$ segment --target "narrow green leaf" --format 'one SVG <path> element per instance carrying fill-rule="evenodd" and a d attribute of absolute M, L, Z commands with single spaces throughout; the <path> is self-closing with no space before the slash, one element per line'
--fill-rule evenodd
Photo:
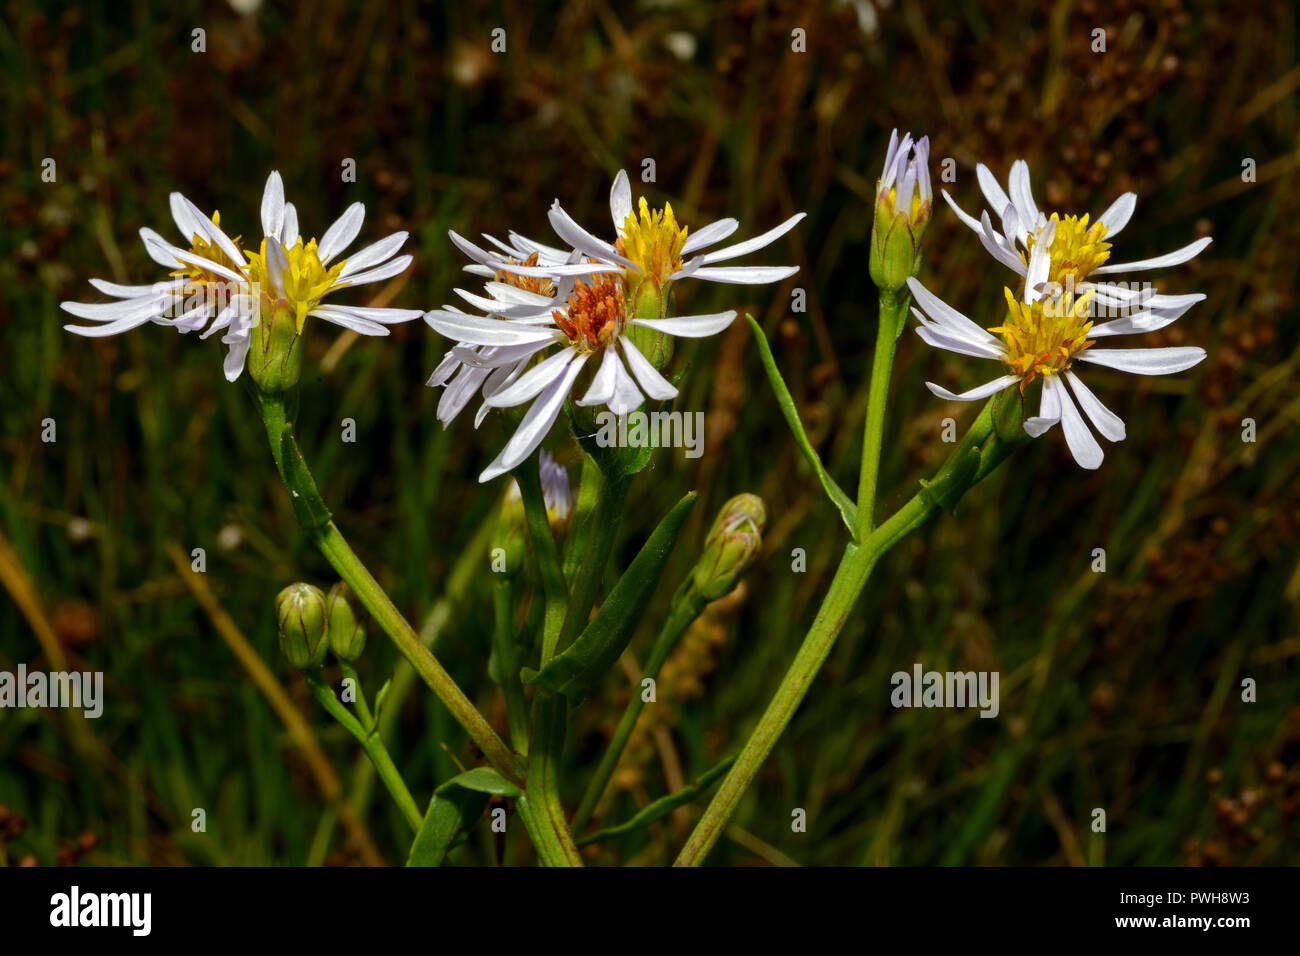
<path fill-rule="evenodd" d="M 712 783 L 728 771 L 737 758 L 733 755 L 712 768 L 691 784 L 676 792 L 652 802 L 624 823 L 580 837 L 575 842 L 579 847 L 616 837 L 646 827 L 660 819 L 680 806 L 690 802 L 710 787 Z"/>
<path fill-rule="evenodd" d="M 827 472 L 809 439 L 800 419 L 796 405 L 777 367 L 770 346 L 762 329 L 752 315 L 747 314 L 746 318 L 755 336 L 763 366 L 777 399 L 778 404 L 799 448 L 819 479 L 827 495 L 840 512 L 843 520 L 852 535 L 856 533 L 856 505 Z"/>
<path fill-rule="evenodd" d="M 292 425 L 286 424 L 281 433 L 281 456 L 284 481 L 289 491 L 295 513 L 302 527 L 308 531 L 326 526 L 332 517 L 319 492 L 294 438 Z"/>
<path fill-rule="evenodd" d="M 478 767 L 465 772 L 441 785 L 435 790 L 422 824 L 412 844 L 407 866 L 440 866 L 459 833 L 465 830 L 483 811 L 491 794 L 518 798 L 521 794 L 520 788 L 491 767 Z"/>
<path fill-rule="evenodd" d="M 696 499 L 696 494 L 691 491 L 662 520 L 604 601 L 596 615 L 572 645 L 552 659 L 538 673 L 526 668 L 521 673 L 522 679 L 562 694 L 575 704 L 585 699 L 626 648 L 648 602 L 653 594 L 673 546 Z"/>

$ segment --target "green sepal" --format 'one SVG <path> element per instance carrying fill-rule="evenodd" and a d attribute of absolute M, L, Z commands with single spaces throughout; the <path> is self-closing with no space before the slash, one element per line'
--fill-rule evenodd
<path fill-rule="evenodd" d="M 457 837 L 483 812 L 491 795 L 505 796 L 518 799 L 521 789 L 492 768 L 478 767 L 463 773 L 441 785 L 435 790 L 422 824 L 411 846 L 407 866 L 440 866 Z"/>
<path fill-rule="evenodd" d="M 796 405 L 777 367 L 770 346 L 762 329 L 752 315 L 746 313 L 746 318 L 754 334 L 763 367 L 775 394 L 778 404 L 798 447 L 818 478 L 831 502 L 837 507 L 846 526 L 851 534 L 856 534 L 857 520 L 856 505 L 827 472 L 809 439 L 800 419 Z"/>
<path fill-rule="evenodd" d="M 728 771 L 737 758 L 734 754 L 709 770 L 695 781 L 677 792 L 657 799 L 623 823 L 588 834 L 575 840 L 576 845 L 580 847 L 612 838 L 647 827 L 679 807 L 692 801 L 708 788 L 716 780 Z"/>
<path fill-rule="evenodd" d="M 1024 435 L 1023 426 L 1024 417 L 1023 408 L 1023 398 L 1018 388 L 1006 388 L 994 395 L 992 413 L 994 433 L 1003 442 L 1016 442 Z"/>
<path fill-rule="evenodd" d="M 521 680 L 563 694 L 574 705 L 587 697 L 627 647 L 662 574 L 670 553 L 696 500 L 696 492 L 689 492 L 664 517 L 608 595 L 595 616 L 571 646 L 553 658 L 538 672 L 528 668 L 521 669 Z"/>
<path fill-rule="evenodd" d="M 292 424 L 286 424 L 281 433 L 280 442 L 283 477 L 297 518 L 305 530 L 311 531 L 325 526 L 330 523 L 332 515 L 322 498 L 294 438 Z"/>

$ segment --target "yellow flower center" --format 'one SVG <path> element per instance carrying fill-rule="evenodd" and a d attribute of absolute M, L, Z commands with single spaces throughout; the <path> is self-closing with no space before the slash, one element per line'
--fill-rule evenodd
<path fill-rule="evenodd" d="M 910 208 L 905 212 L 909 222 L 915 223 L 921 220 L 924 206 L 924 216 L 928 221 L 930 204 L 922 200 L 920 190 L 916 189 L 913 193 Z M 894 215 L 899 215 L 900 211 L 896 208 L 897 198 L 897 186 L 891 186 L 888 191 L 886 201 L 888 209 L 892 211 Z"/>
<path fill-rule="evenodd" d="M 317 249 L 317 241 L 313 239 L 305 243 L 300 236 L 293 246 L 285 249 L 288 265 L 283 274 L 284 297 L 295 310 L 298 332 L 302 331 L 308 313 L 317 306 L 327 293 L 348 283 L 339 281 L 338 277 L 345 264 L 345 260 L 339 260 L 327 268 L 322 264 Z M 255 285 L 259 285 L 265 295 L 273 289 L 266 271 L 264 239 L 258 253 L 249 253 L 249 279 Z"/>
<path fill-rule="evenodd" d="M 606 274 L 592 276 L 590 285 L 580 279 L 575 281 L 573 293 L 569 296 L 567 314 L 558 310 L 552 312 L 558 326 L 563 330 L 573 344 L 587 351 L 611 344 L 622 329 L 626 320 L 625 293 L 621 282 L 617 277 Z"/>
<path fill-rule="evenodd" d="M 687 237 L 687 228 L 679 226 L 669 203 L 661 210 L 650 210 L 644 197 L 639 202 L 639 210 L 629 214 L 622 227 L 622 234 L 616 244 L 617 250 L 641 269 L 647 278 L 651 279 L 659 286 L 681 268 L 681 253 Z"/>
<path fill-rule="evenodd" d="M 185 264 L 183 268 L 170 272 L 171 277 L 188 279 L 181 291 L 182 294 L 191 294 L 206 290 L 219 293 L 224 291 L 230 280 L 202 267 Z M 243 274 L 243 268 L 231 260 L 219 246 L 205 237 L 196 234 L 191 237 L 190 252 L 223 266 L 238 274 Z M 212 221 L 219 229 L 220 223 L 219 212 L 213 212 Z M 238 246 L 239 237 L 235 237 L 232 241 Z"/>
<path fill-rule="evenodd" d="M 1089 225 L 1089 215 L 1063 217 L 1055 213 L 1050 217 L 1056 222 L 1055 233 L 1049 250 L 1051 265 L 1048 281 L 1064 289 L 1083 281 L 1109 258 L 1111 244 L 1104 241 L 1107 228 L 1104 223 L 1098 222 Z M 1029 251 L 1023 258 L 1027 262 L 1037 240 L 1036 234 L 1028 237 Z"/>
<path fill-rule="evenodd" d="M 1002 325 L 989 330 L 1004 339 L 1007 351 L 1005 362 L 1013 373 L 1021 377 L 1021 391 L 1037 377 L 1058 374 L 1068 369 L 1076 356 L 1094 343 L 1086 337 L 1092 325 L 1088 314 L 1092 292 L 1076 297 L 1042 298 L 1031 304 L 1020 302 L 1010 289 L 1005 289 L 1009 315 Z"/>

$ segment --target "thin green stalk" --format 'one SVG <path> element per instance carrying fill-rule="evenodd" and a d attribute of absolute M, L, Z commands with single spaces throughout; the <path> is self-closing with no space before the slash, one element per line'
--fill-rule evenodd
<path fill-rule="evenodd" d="M 261 399 L 262 412 L 274 458 L 288 491 L 295 502 L 319 507 L 325 519 L 313 526 L 298 516 L 318 548 L 426 683 L 498 771 L 517 784 L 525 780 L 525 769 L 519 758 L 508 748 L 420 639 L 414 630 L 351 548 L 324 508 L 310 475 L 306 470 L 287 420 L 282 399 L 264 394 Z M 298 460 L 291 465 L 283 460 L 286 446 Z"/>
<path fill-rule="evenodd" d="M 564 701 L 552 692 L 539 687 L 534 692 L 525 797 L 517 805 L 542 864 L 549 866 L 581 866 L 582 862 L 569 831 L 558 790 L 558 766 L 564 743 Z M 524 504 L 526 521 L 542 581 L 545 604 L 543 632 L 539 667 L 545 665 L 555 653 L 564 623 L 569 596 L 557 547 L 549 524 L 539 474 L 527 464 L 515 473 Z"/>
<path fill-rule="evenodd" d="M 512 580 L 503 574 L 497 576 L 493 588 L 494 622 L 493 643 L 507 709 L 507 721 L 511 743 L 515 749 L 526 755 L 528 751 L 529 726 L 526 703 L 519 675 L 519 667 L 512 624 Z"/>
<path fill-rule="evenodd" d="M 830 652 L 855 603 L 880 557 L 902 538 L 924 525 L 941 511 L 940 499 L 949 507 L 976 482 L 1002 463 L 1025 439 L 1022 431 L 1005 441 L 999 437 L 994 428 L 995 399 L 990 399 L 955 450 L 931 482 L 867 537 L 860 546 L 849 544 L 815 619 L 771 701 L 675 862 L 677 866 L 699 866 L 719 838 L 742 796 L 794 714 Z M 978 462 L 971 463 L 968 456 L 977 448 Z"/>
<path fill-rule="evenodd" d="M 634 690 L 605 752 L 589 783 L 572 821 L 571 832 L 580 833 L 590 819 L 606 789 L 636 724 L 644 704 L 643 696 Z M 680 637 L 699 615 L 707 604 L 694 590 L 689 577 L 674 597 L 669 614 L 662 626 L 643 668 L 643 677 L 655 678 L 666 659 Z"/>
<path fill-rule="evenodd" d="M 874 528 L 874 511 L 889 385 L 897 341 L 905 321 L 910 296 L 904 288 L 897 292 L 882 290 L 879 297 L 879 317 L 876 343 L 870 380 L 858 494 L 857 515 L 858 527 L 857 540 L 864 541 Z"/>
<path fill-rule="evenodd" d="M 381 738 L 372 727 L 364 727 L 343 705 L 329 688 L 314 674 L 304 671 L 303 676 L 316 698 L 332 717 L 353 735 L 368 755 L 382 781 L 414 832 L 418 832 L 423 821 L 423 816 L 391 758 Z"/>

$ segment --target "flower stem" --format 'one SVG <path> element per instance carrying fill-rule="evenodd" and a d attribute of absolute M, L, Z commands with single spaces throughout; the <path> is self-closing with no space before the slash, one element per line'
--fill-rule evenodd
<path fill-rule="evenodd" d="M 857 541 L 864 541 L 874 528 L 874 511 L 889 385 L 897 341 L 904 325 L 910 296 L 906 289 L 895 292 L 882 289 L 879 296 L 879 320 L 869 388 L 858 494 L 857 517 L 858 522 Z"/>
<path fill-rule="evenodd" d="M 414 832 L 418 832 L 423 820 L 423 816 L 391 758 L 381 738 L 373 726 L 365 727 L 347 710 L 334 694 L 333 690 L 325 685 L 316 674 L 304 671 L 303 676 L 316 698 L 332 717 L 346 729 L 361 745 L 370 759 L 382 781 Z"/>
<path fill-rule="evenodd" d="M 503 695 L 505 699 L 510 740 L 515 749 L 523 753 L 527 753 L 529 731 L 527 709 L 520 680 L 514 633 L 512 625 L 512 581 L 505 575 L 498 575 L 493 587 L 494 621 L 493 643 L 501 678 Z"/>
<path fill-rule="evenodd" d="M 676 860 L 675 866 L 699 866 L 714 846 L 748 786 L 795 713 L 834 644 L 877 562 L 895 543 L 922 526 L 941 511 L 935 492 L 925 488 L 857 545 L 849 543 L 817 615 L 771 701 Z M 958 487 L 945 486 L 946 500 L 952 502 L 1001 463 L 1024 441 L 1022 436 L 1004 442 L 993 429 L 994 399 L 990 399 L 930 486 L 936 488 L 956 472 L 955 464 L 966 459 L 976 448 L 980 459 L 974 470 L 951 479 Z"/>
<path fill-rule="evenodd" d="M 262 394 L 261 399 L 262 413 L 273 455 L 287 489 L 296 503 L 304 501 L 318 505 L 325 518 L 312 527 L 303 518 L 304 511 L 295 509 L 318 548 L 417 672 L 496 769 L 515 783 L 523 784 L 525 772 L 522 762 L 506 745 L 429 650 L 347 542 L 324 508 L 310 475 L 301 460 L 281 396 Z M 286 442 L 298 459 L 293 468 L 283 460 Z"/>
<path fill-rule="evenodd" d="M 644 704 L 642 696 L 634 689 L 619 723 L 603 756 L 589 783 L 571 823 L 571 831 L 578 834 L 591 818 L 618 764 L 619 760 L 634 729 Z M 680 637 L 699 615 L 707 604 L 694 590 L 689 577 L 674 597 L 668 616 L 664 622 L 643 668 L 643 677 L 655 678 L 666 659 Z"/>
<path fill-rule="evenodd" d="M 571 836 L 558 791 L 558 766 L 564 743 L 564 701 L 554 693 L 539 687 L 534 692 L 525 797 L 517 805 L 542 864 L 548 866 L 581 866 L 582 862 Z M 565 618 L 569 595 L 557 547 L 549 523 L 539 476 L 529 463 L 516 471 L 530 537 L 542 581 L 545 606 L 539 669 L 554 655 Z"/>

